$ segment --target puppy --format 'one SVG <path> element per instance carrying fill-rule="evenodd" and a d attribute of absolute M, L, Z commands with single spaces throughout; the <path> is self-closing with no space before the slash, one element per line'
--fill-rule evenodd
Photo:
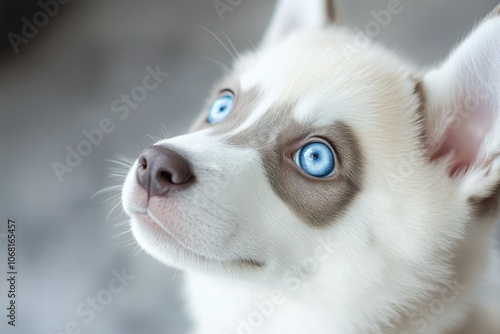
<path fill-rule="evenodd" d="M 337 12 L 332 1 L 280 0 L 259 49 L 240 56 L 229 73 L 214 88 L 207 105 L 189 134 L 160 141 L 144 151 L 131 169 L 123 186 L 122 199 L 125 212 L 131 217 L 131 227 L 136 240 L 152 257 L 186 272 L 186 293 L 195 334 L 269 333 L 348 334 L 358 333 L 499 334 L 499 309 L 483 298 L 490 270 L 494 264 L 494 230 L 500 214 L 500 5 L 439 65 L 429 70 L 417 70 L 389 51 L 369 42 L 360 47 L 355 34 L 334 23 Z"/>

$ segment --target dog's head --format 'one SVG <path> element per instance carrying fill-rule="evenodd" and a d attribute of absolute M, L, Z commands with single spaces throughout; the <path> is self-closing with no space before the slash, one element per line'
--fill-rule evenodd
<path fill-rule="evenodd" d="M 373 282 L 405 277 L 408 283 L 425 274 L 438 276 L 472 219 L 486 220 L 497 212 L 500 181 L 500 17 L 494 12 L 439 66 L 429 71 L 418 71 L 381 47 L 370 43 L 358 44 L 359 36 L 342 27 L 331 24 L 335 11 L 329 1 L 279 1 L 271 24 L 259 49 L 241 56 L 227 75 L 213 90 L 208 103 L 190 133 L 158 142 L 144 151 L 130 171 L 123 189 L 123 202 L 126 213 L 131 216 L 132 230 L 140 245 L 157 259 L 179 268 L 246 280 L 278 281 L 289 269 L 300 267 L 306 258 L 315 259 L 318 265 L 307 270 L 310 276 L 328 269 L 329 280 L 348 283 L 355 279 L 357 287 L 374 286 Z"/>

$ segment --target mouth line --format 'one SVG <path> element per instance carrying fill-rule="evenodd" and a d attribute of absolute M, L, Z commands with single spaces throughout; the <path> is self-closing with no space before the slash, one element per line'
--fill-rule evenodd
<path fill-rule="evenodd" d="M 164 232 L 164 237 L 170 242 L 174 243 L 174 246 L 181 249 L 185 252 L 191 256 L 203 261 L 216 262 L 222 264 L 242 264 L 249 265 L 253 267 L 264 267 L 265 263 L 254 259 L 247 258 L 243 258 L 235 260 L 229 260 L 227 261 L 215 258 L 208 257 L 204 255 L 199 254 L 190 249 L 181 243 L 167 228 L 163 226 L 158 218 L 154 216 L 148 208 L 141 207 L 137 207 L 130 210 L 131 214 L 138 215 L 142 223 L 149 223 L 144 220 L 148 220 Z"/>

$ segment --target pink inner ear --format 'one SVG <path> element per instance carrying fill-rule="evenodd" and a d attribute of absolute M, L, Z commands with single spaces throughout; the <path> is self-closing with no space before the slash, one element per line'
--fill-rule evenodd
<path fill-rule="evenodd" d="M 451 155 L 452 159 L 452 164 L 450 167 L 450 175 L 455 175 L 459 172 L 468 170 L 476 161 L 482 144 L 490 131 L 495 118 L 494 108 L 483 105 L 471 112 L 462 110 L 456 114 L 455 121 L 451 123 L 444 133 L 442 141 L 438 145 L 432 156 L 432 160 L 436 160 L 446 156 Z"/>
<path fill-rule="evenodd" d="M 449 173 L 454 177 L 462 171 L 472 172 L 472 169 L 486 168 L 493 161 L 493 157 L 499 149 L 500 132 L 500 34 L 500 18 L 495 16 L 483 21 L 474 32 L 469 35 L 440 67 L 426 74 L 425 83 L 428 93 L 429 108 L 427 119 L 430 125 L 429 138 L 432 160 L 449 158 L 451 163 Z"/>

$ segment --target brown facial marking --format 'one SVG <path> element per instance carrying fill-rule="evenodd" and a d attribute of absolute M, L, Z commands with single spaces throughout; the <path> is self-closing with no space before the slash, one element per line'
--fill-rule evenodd
<path fill-rule="evenodd" d="M 312 226 L 317 227 L 327 226 L 344 213 L 362 188 L 363 178 L 363 163 L 361 147 L 355 134 L 348 125 L 340 121 L 333 124 L 317 127 L 302 125 L 293 119 L 290 107 L 275 106 L 251 127 L 228 139 L 228 144 L 244 147 L 250 147 L 260 152 L 267 177 L 275 193 L 299 216 Z M 337 156 L 337 172 L 333 177 L 321 179 L 311 177 L 300 170 L 293 161 L 293 154 L 312 137 L 322 138 L 330 143 L 336 152 Z"/>
<path fill-rule="evenodd" d="M 472 197 L 468 199 L 468 202 L 471 206 L 476 217 L 482 218 L 485 217 L 492 217 L 500 215 L 500 182 L 494 188 L 492 194 L 486 198 Z"/>
<path fill-rule="evenodd" d="M 192 131 L 197 131 L 211 127 L 216 135 L 227 132 L 231 130 L 244 121 L 250 114 L 257 101 L 258 95 L 258 88 L 253 88 L 246 92 L 241 92 L 238 86 L 234 85 L 229 85 L 226 87 L 222 85 L 220 90 L 214 92 L 210 97 L 197 120 L 192 128 Z M 230 88 L 233 91 L 235 100 L 234 101 L 233 112 L 230 113 L 225 121 L 212 125 L 207 121 L 208 111 L 211 105 L 217 98 L 221 90 Z"/>

